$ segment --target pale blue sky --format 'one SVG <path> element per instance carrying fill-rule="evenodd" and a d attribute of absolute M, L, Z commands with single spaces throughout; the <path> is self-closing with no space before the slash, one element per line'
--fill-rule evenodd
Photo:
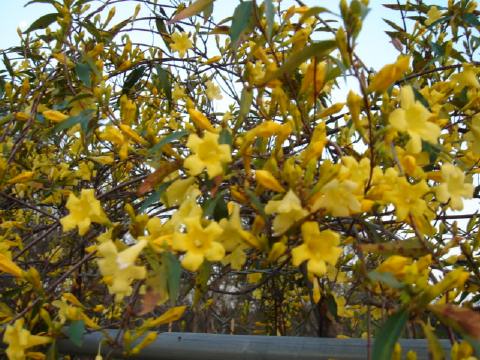
<path fill-rule="evenodd" d="M 398 53 L 390 42 L 390 38 L 383 32 L 389 28 L 383 21 L 382 18 L 387 18 L 394 21 L 398 20 L 398 15 L 396 11 L 392 11 L 385 8 L 380 4 L 395 2 L 390 0 L 371 0 L 370 3 L 371 10 L 367 17 L 358 41 L 358 46 L 357 51 L 368 66 L 378 69 L 385 64 L 394 61 Z M 2 14 L 2 19 L 0 23 L 0 49 L 10 47 L 18 44 L 18 36 L 16 30 L 19 26 L 24 29 L 40 16 L 53 11 L 52 6 L 47 4 L 33 4 L 26 7 L 23 6 L 28 0 L 0 0 L 0 14 Z M 225 0 L 217 0 L 215 4 L 215 11 L 220 19 L 229 16 L 233 13 L 234 7 L 233 3 L 237 3 L 239 1 Z M 305 2 L 309 5 L 327 7 L 338 13 L 338 0 L 310 0 Z M 119 21 L 128 17 L 131 13 L 132 6 L 117 6 L 117 14 L 115 18 Z M 426 1 L 427 4 L 432 4 L 446 6 L 448 0 Z"/>

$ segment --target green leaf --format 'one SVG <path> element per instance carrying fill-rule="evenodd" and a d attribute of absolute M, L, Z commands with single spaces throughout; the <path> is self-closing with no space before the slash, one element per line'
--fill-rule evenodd
<path fill-rule="evenodd" d="M 33 22 L 28 29 L 23 32 L 24 33 L 29 33 L 29 32 L 46 28 L 57 20 L 57 17 L 60 15 L 57 13 L 51 13 L 42 16 Z"/>
<path fill-rule="evenodd" d="M 141 206 L 137 212 L 142 213 L 146 211 L 148 207 L 160 201 L 160 199 L 162 195 L 168 187 L 169 186 L 171 185 L 172 181 L 171 181 L 160 184 L 157 190 L 151 194 L 148 198 L 144 200 Z"/>
<path fill-rule="evenodd" d="M 123 94 L 128 93 L 133 86 L 138 82 L 143 75 L 145 71 L 146 67 L 144 66 L 139 66 L 130 72 L 125 81 L 123 86 L 122 91 Z"/>
<path fill-rule="evenodd" d="M 230 29 L 231 45 L 235 46 L 240 36 L 253 22 L 254 17 L 253 14 L 254 8 L 253 1 L 244 1 L 237 6 L 234 12 L 232 19 L 232 24 Z"/>
<path fill-rule="evenodd" d="M 204 19 L 208 19 L 212 15 L 214 7 L 213 6 L 213 0 L 211 3 L 207 5 L 207 7 L 203 10 L 202 15 Z"/>
<path fill-rule="evenodd" d="M 57 1 L 51 0 L 32 0 L 28 2 L 23 6 L 26 7 L 29 5 L 36 3 L 40 3 L 53 4 L 51 5 L 57 4 L 61 6 Z"/>
<path fill-rule="evenodd" d="M 78 321 L 73 321 L 69 327 L 68 328 L 68 334 L 70 341 L 78 347 L 81 347 L 83 342 L 83 336 L 85 332 L 85 325 L 83 320 L 76 320 Z"/>
<path fill-rule="evenodd" d="M 388 318 L 381 328 L 377 331 L 376 336 L 373 347 L 372 356 L 372 360 L 380 360 L 391 359 L 395 343 L 397 342 L 407 322 L 408 318 L 408 312 L 406 309 L 402 309 Z"/>
<path fill-rule="evenodd" d="M 248 189 L 245 189 L 245 191 L 250 200 L 252 204 L 260 215 L 265 218 L 266 216 L 264 209 L 264 206 L 255 194 L 255 193 Z"/>
<path fill-rule="evenodd" d="M 425 107 L 429 110 L 430 110 L 430 107 L 428 102 L 425 98 L 417 89 L 413 88 L 414 95 L 416 100 L 418 101 Z"/>
<path fill-rule="evenodd" d="M 195 307 L 198 303 L 207 290 L 207 286 L 212 270 L 212 265 L 208 260 L 204 260 L 198 271 L 197 275 L 195 279 L 195 290 L 193 302 L 193 307 Z"/>
<path fill-rule="evenodd" d="M 53 130 L 52 131 L 53 133 L 68 129 L 80 123 L 83 131 L 86 133 L 88 129 L 88 125 L 94 114 L 94 110 L 90 109 L 87 109 L 78 114 L 79 115 L 69 117 L 69 118 L 55 126 Z"/>
<path fill-rule="evenodd" d="M 464 338 L 472 347 L 476 356 L 479 357 L 480 355 L 480 341 L 469 336 L 463 336 Z"/>
<path fill-rule="evenodd" d="M 15 72 L 14 72 L 13 68 L 9 59 L 4 52 L 3 57 L 3 62 L 10 76 L 13 77 L 15 76 Z"/>
<path fill-rule="evenodd" d="M 198 14 L 204 10 L 210 5 L 213 4 L 213 0 L 198 0 L 186 8 L 182 10 L 177 14 L 174 17 L 170 22 L 170 23 L 174 23 L 184 19 L 187 18 L 194 16 Z"/>
<path fill-rule="evenodd" d="M 226 144 L 230 146 L 234 145 L 233 144 L 233 137 L 230 131 L 226 128 L 225 128 L 223 129 L 222 129 L 219 135 L 219 139 L 218 140 L 219 144 Z"/>
<path fill-rule="evenodd" d="M 226 203 L 224 198 L 225 192 L 223 191 L 219 191 L 214 198 L 207 199 L 203 205 L 203 212 L 204 216 L 212 218 L 216 221 L 218 221 L 224 218 L 228 217 L 228 211 Z"/>
<path fill-rule="evenodd" d="M 335 299 L 333 295 L 332 294 L 328 294 L 325 299 L 326 301 L 327 308 L 329 313 L 335 317 L 337 320 L 338 318 L 338 307 Z M 317 281 L 319 280 L 314 280 Z"/>
<path fill-rule="evenodd" d="M 234 132 L 239 129 L 245 120 L 250 110 L 253 100 L 253 91 L 246 87 L 242 90 L 240 102 L 240 106 L 238 118 L 234 126 Z"/>
<path fill-rule="evenodd" d="M 162 253 L 163 261 L 165 261 L 167 272 L 167 282 L 169 297 L 173 305 L 175 303 L 178 297 L 181 275 L 181 266 L 179 260 L 173 254 L 169 252 Z"/>
<path fill-rule="evenodd" d="M 155 20 L 156 27 L 164 42 L 167 47 L 170 48 L 170 43 L 172 42 L 171 38 L 164 21 L 162 17 L 158 16 L 157 16 Z"/>
<path fill-rule="evenodd" d="M 478 20 L 478 16 L 472 13 L 467 13 L 463 15 L 463 19 L 470 25 L 477 27 L 480 26 L 480 21 Z"/>
<path fill-rule="evenodd" d="M 46 354 L 46 360 L 55 360 L 59 359 L 59 355 L 58 350 L 56 345 L 56 341 L 54 340 L 49 347 Z"/>
<path fill-rule="evenodd" d="M 188 135 L 188 131 L 184 130 L 174 132 L 161 139 L 159 142 L 149 149 L 149 153 L 154 153 L 161 150 L 163 146 L 174 141 L 179 139 L 187 135 Z"/>
<path fill-rule="evenodd" d="M 312 57 L 323 57 L 329 54 L 337 46 L 335 40 L 326 40 L 311 44 L 300 51 L 288 57 L 288 58 L 283 65 L 269 76 L 264 79 L 264 84 L 272 80 L 280 77 L 284 75 L 292 72 L 300 65 Z"/>
<path fill-rule="evenodd" d="M 157 75 L 157 88 L 162 91 L 163 91 L 163 93 L 166 97 L 169 104 L 169 109 L 171 108 L 172 104 L 172 83 L 171 81 L 172 77 L 171 73 L 167 70 L 166 70 L 159 66 L 156 67 Z"/>
<path fill-rule="evenodd" d="M 274 13 L 273 0 L 265 0 L 264 2 L 265 6 L 266 26 L 266 32 L 268 40 L 271 40 L 272 32 L 273 32 L 274 18 Z"/>
<path fill-rule="evenodd" d="M 368 277 L 373 281 L 378 281 L 382 282 L 391 287 L 399 289 L 404 287 L 404 285 L 395 278 L 391 273 L 383 272 L 372 271 L 368 273 Z"/>
<path fill-rule="evenodd" d="M 426 152 L 429 156 L 429 164 L 423 167 L 424 171 L 432 171 L 435 163 L 442 150 L 441 147 L 438 146 L 429 142 L 422 140 L 422 152 Z"/>
<path fill-rule="evenodd" d="M 310 7 L 305 13 L 303 13 L 299 21 L 299 23 L 303 23 L 306 19 L 310 17 L 315 16 L 320 13 L 326 12 L 332 14 L 333 14 L 331 11 L 324 7 L 312 6 L 314 7 Z"/>
<path fill-rule="evenodd" d="M 86 63 L 77 63 L 75 66 L 75 71 L 78 77 L 86 87 L 91 87 L 91 77 L 90 77 L 92 70 L 88 64 Z"/>

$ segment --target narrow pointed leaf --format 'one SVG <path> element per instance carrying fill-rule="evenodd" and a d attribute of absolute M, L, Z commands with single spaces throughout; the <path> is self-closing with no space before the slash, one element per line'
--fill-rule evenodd
<path fill-rule="evenodd" d="M 75 71 L 78 77 L 86 87 L 91 87 L 91 78 L 90 76 L 92 71 L 89 65 L 85 63 L 77 63 L 75 66 Z"/>
<path fill-rule="evenodd" d="M 72 323 L 68 328 L 68 334 L 69 338 L 72 342 L 74 344 L 79 347 L 81 347 L 83 342 L 83 336 L 85 332 L 85 325 L 83 320 L 79 320 L 72 322 Z"/>
<path fill-rule="evenodd" d="M 37 30 L 45 29 L 46 28 L 50 25 L 56 21 L 59 14 L 57 13 L 51 13 L 42 16 L 32 23 L 28 29 L 24 31 L 24 33 L 28 33 Z"/>
<path fill-rule="evenodd" d="M 273 0 L 265 0 L 264 4 L 265 4 L 266 27 L 266 31 L 268 39 L 269 40 L 270 40 L 272 35 L 274 22 L 274 11 Z"/>
<path fill-rule="evenodd" d="M 252 24 L 253 18 L 253 12 L 254 8 L 253 1 L 246 1 L 239 4 L 236 8 L 233 15 L 232 20 L 232 24 L 230 30 L 231 43 L 235 46 L 241 34 Z"/>
<path fill-rule="evenodd" d="M 395 343 L 397 342 L 407 322 L 408 318 L 408 313 L 406 309 L 403 309 L 389 317 L 383 325 L 377 332 L 373 347 L 372 356 L 372 360 L 378 360 L 391 359 Z"/>
<path fill-rule="evenodd" d="M 208 7 L 209 5 L 213 3 L 214 0 L 197 0 L 189 6 L 181 11 L 177 14 L 174 17 L 170 22 L 170 23 L 174 23 L 179 21 L 193 16 L 198 14 Z"/>
<path fill-rule="evenodd" d="M 286 74 L 292 73 L 296 68 L 309 59 L 313 57 L 324 57 L 334 50 L 336 46 L 336 41 L 332 40 L 326 40 L 311 44 L 300 51 L 290 56 L 281 67 L 274 72 L 269 76 L 264 79 L 265 84 L 266 83 L 272 80 L 280 77 Z"/>

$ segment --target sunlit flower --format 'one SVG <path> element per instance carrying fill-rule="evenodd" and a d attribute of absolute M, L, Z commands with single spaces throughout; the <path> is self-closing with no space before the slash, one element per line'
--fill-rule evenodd
<path fill-rule="evenodd" d="M 206 168 L 210 179 L 223 173 L 223 164 L 231 162 L 230 146 L 226 144 L 218 144 L 219 135 L 211 132 L 205 132 L 204 137 L 202 138 L 195 134 L 190 135 L 187 142 L 187 146 L 192 150 L 194 154 L 190 156 L 184 161 L 184 165 L 191 175 L 195 176 L 201 173 Z"/>
<path fill-rule="evenodd" d="M 88 231 L 92 221 L 101 224 L 105 224 L 109 222 L 107 216 L 101 206 L 100 201 L 97 200 L 94 195 L 94 189 L 82 189 L 80 197 L 79 199 L 71 192 L 70 194 L 65 207 L 71 212 L 60 220 L 64 231 L 68 231 L 73 229 L 78 226 L 78 231 L 79 235 L 83 235 Z"/>
<path fill-rule="evenodd" d="M 436 188 L 436 195 L 438 200 L 445 203 L 450 200 L 449 206 L 454 210 L 463 210 L 463 202 L 462 198 L 470 198 L 473 196 L 474 186 L 470 183 L 465 183 L 465 175 L 462 170 L 449 163 L 447 163 L 442 165 L 441 171 L 442 179 L 442 183 Z"/>
<path fill-rule="evenodd" d="M 390 115 L 389 120 L 392 127 L 399 131 L 407 132 L 410 136 L 410 139 L 407 145 L 407 150 L 413 153 L 420 153 L 422 148 L 421 140 L 425 140 L 435 144 L 440 134 L 440 130 L 439 126 L 428 120 L 432 115 L 420 102 L 415 100 L 414 92 L 411 86 L 405 86 L 401 88 L 400 96 L 401 108 L 394 110 Z"/>
<path fill-rule="evenodd" d="M 301 201 L 293 191 L 289 190 L 282 200 L 270 200 L 265 207 L 265 212 L 268 214 L 276 213 L 277 214 L 273 222 L 273 228 L 275 235 L 280 235 L 286 231 L 297 221 L 308 215 L 308 211 L 302 208 Z"/>
<path fill-rule="evenodd" d="M 211 81 L 210 80 L 206 82 L 206 94 L 210 101 L 211 100 L 216 100 L 214 99 L 220 100 L 223 98 L 220 88 Z"/>
<path fill-rule="evenodd" d="M 26 350 L 32 347 L 45 344 L 51 342 L 51 338 L 43 336 L 32 335 L 29 330 L 23 328 L 24 322 L 22 318 L 15 321 L 14 325 L 7 325 L 4 335 L 3 340 L 8 346 L 5 352 L 10 360 L 22 360 L 26 359 Z"/>
<path fill-rule="evenodd" d="M 305 222 L 301 228 L 303 240 L 303 244 L 294 248 L 292 251 L 292 262 L 294 266 L 299 266 L 303 261 L 308 260 L 307 265 L 308 272 L 320 276 L 324 275 L 327 271 L 326 264 L 335 265 L 342 252 L 341 248 L 338 247 L 340 238 L 339 234 L 329 229 L 322 231 L 319 230 L 318 223 L 314 222 Z"/>
<path fill-rule="evenodd" d="M 171 35 L 172 42 L 170 45 L 171 49 L 178 52 L 180 57 L 183 58 L 188 50 L 192 48 L 193 44 L 189 37 L 188 33 L 184 32 L 176 32 Z"/>
<path fill-rule="evenodd" d="M 144 266 L 136 266 L 135 262 L 141 251 L 147 244 L 147 240 L 141 240 L 136 244 L 127 248 L 119 253 L 116 246 L 112 241 L 108 241 L 101 243 L 98 247 L 98 253 L 104 258 L 97 260 L 100 271 L 102 273 L 104 280 L 108 286 L 110 293 L 115 294 L 115 301 L 119 302 L 126 296 L 130 295 L 132 291 L 131 284 L 133 280 L 140 279 L 144 279 L 146 275 L 146 270 Z"/>
<path fill-rule="evenodd" d="M 173 249 L 186 252 L 186 253 L 181 262 L 182 266 L 186 269 L 191 271 L 195 271 L 198 269 L 205 259 L 212 261 L 219 261 L 225 256 L 225 248 L 217 241 L 223 230 L 216 222 L 211 222 L 205 229 L 200 222 L 200 217 L 190 217 L 185 219 L 186 233 L 175 233 L 173 240 Z"/>

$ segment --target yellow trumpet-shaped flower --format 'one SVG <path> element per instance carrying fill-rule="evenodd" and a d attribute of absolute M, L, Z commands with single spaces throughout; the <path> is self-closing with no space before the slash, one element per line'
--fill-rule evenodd
<path fill-rule="evenodd" d="M 307 260 L 307 271 L 320 277 L 326 273 L 326 264 L 335 265 L 342 252 L 341 248 L 338 247 L 340 238 L 339 234 L 331 230 L 320 231 L 317 222 L 305 222 L 301 228 L 303 240 L 303 244 L 294 248 L 292 251 L 292 262 L 294 266 L 298 266 L 303 262 Z"/>
<path fill-rule="evenodd" d="M 4 254 L 0 253 L 0 272 L 5 272 L 17 277 L 21 277 L 23 272 L 21 268 L 17 265 L 8 257 Z"/>
<path fill-rule="evenodd" d="M 256 170 L 255 174 L 256 178 L 256 180 L 259 184 L 268 189 L 278 192 L 285 192 L 285 190 L 275 177 L 268 171 L 266 170 Z"/>
<path fill-rule="evenodd" d="M 80 197 L 79 199 L 72 193 L 70 193 L 66 206 L 70 213 L 66 216 L 60 219 L 64 231 L 68 231 L 73 229 L 78 226 L 79 235 L 83 235 L 88 231 L 92 221 L 101 224 L 105 224 L 110 222 L 101 206 L 100 201 L 95 198 L 94 191 L 93 189 L 82 189 Z"/>
<path fill-rule="evenodd" d="M 193 47 L 192 46 L 192 42 L 189 37 L 189 35 L 185 32 L 176 32 L 171 35 L 172 42 L 170 46 L 172 50 L 178 52 L 180 57 L 183 58 L 188 50 Z"/>
<path fill-rule="evenodd" d="M 370 84 L 369 88 L 371 91 L 375 91 L 382 92 L 388 89 L 395 81 L 399 80 L 408 69 L 409 67 L 410 56 L 400 55 L 395 63 L 386 65 L 374 76 Z"/>
<path fill-rule="evenodd" d="M 98 252 L 104 257 L 97 261 L 100 270 L 109 289 L 110 293 L 115 294 L 115 301 L 119 302 L 126 296 L 130 295 L 132 291 L 131 284 L 133 280 L 140 279 L 144 279 L 146 275 L 146 270 L 144 266 L 136 266 L 135 262 L 143 249 L 147 245 L 148 241 L 144 239 L 120 252 L 112 241 L 108 241 L 104 242 L 98 246 Z"/>
<path fill-rule="evenodd" d="M 397 221 L 403 221 L 407 219 L 410 214 L 416 218 L 420 218 L 428 213 L 427 205 L 423 197 L 430 190 L 424 179 L 415 184 L 411 184 L 403 177 L 398 177 L 394 186 L 386 191 L 383 196 L 385 201 L 393 203 L 395 206 Z"/>
<path fill-rule="evenodd" d="M 479 155 L 480 155 L 480 115 L 478 114 L 473 117 L 470 127 L 470 131 L 465 135 L 465 139 L 468 141 L 469 145 L 469 149 L 471 149 L 474 154 Z"/>
<path fill-rule="evenodd" d="M 450 200 L 449 206 L 454 210 L 463 210 L 463 203 L 462 198 L 472 198 L 474 189 L 473 185 L 469 183 L 465 183 L 465 175 L 462 170 L 449 163 L 447 163 L 442 165 L 441 171 L 442 179 L 442 183 L 437 187 L 436 192 L 437 199 L 442 202 L 446 202 Z"/>
<path fill-rule="evenodd" d="M 213 126 L 207 117 L 199 111 L 195 109 L 192 108 L 187 110 L 190 116 L 191 121 L 195 124 L 196 127 L 202 130 L 206 130 L 212 132 L 216 132 L 215 128 Z"/>
<path fill-rule="evenodd" d="M 211 81 L 207 81 L 206 84 L 206 94 L 209 100 L 216 100 L 214 99 L 221 100 L 223 97 L 221 91 L 221 89 L 215 84 Z"/>
<path fill-rule="evenodd" d="M 408 151 L 416 154 L 421 152 L 422 147 L 421 140 L 425 140 L 435 144 L 440 134 L 440 127 L 434 123 L 429 121 L 429 119 L 432 115 L 419 101 L 415 101 L 415 98 L 413 90 L 411 86 L 406 86 L 401 88 L 400 96 L 401 108 L 395 110 L 390 114 L 389 119 L 390 123 L 396 130 L 409 133 L 410 139 L 406 147 Z"/>
<path fill-rule="evenodd" d="M 355 182 L 351 180 L 345 180 L 339 181 L 338 179 L 334 179 L 321 188 L 320 192 L 322 195 L 317 199 L 313 205 L 312 210 L 315 211 L 321 208 L 323 208 L 333 216 L 345 217 L 355 213 L 359 213 L 362 209 L 361 204 L 356 195 L 360 186 Z"/>
<path fill-rule="evenodd" d="M 58 111 L 54 110 L 47 110 L 42 113 L 45 118 L 53 122 L 58 123 L 59 123 L 69 118 L 69 116 L 62 113 Z"/>
<path fill-rule="evenodd" d="M 225 256 L 225 249 L 217 240 L 224 230 L 215 222 L 211 222 L 206 228 L 202 227 L 199 216 L 197 217 L 190 217 L 184 220 L 187 229 L 187 233 L 175 233 L 173 240 L 173 249 L 186 252 L 184 257 L 181 262 L 182 266 L 188 270 L 195 271 L 198 269 L 205 259 L 212 261 L 219 261 Z"/>
<path fill-rule="evenodd" d="M 219 135 L 211 132 L 206 132 L 203 139 L 195 134 L 190 135 L 187 142 L 187 146 L 192 150 L 194 154 L 190 156 L 184 161 L 184 165 L 191 175 L 195 176 L 201 173 L 206 168 L 210 179 L 223 173 L 222 164 L 231 162 L 230 146 L 226 144 L 218 144 Z"/>
<path fill-rule="evenodd" d="M 6 352 L 8 359 L 13 360 L 22 360 L 26 359 L 26 355 L 25 351 L 30 348 L 48 343 L 52 340 L 49 337 L 34 335 L 31 334 L 29 330 L 23 328 L 24 319 L 17 319 L 13 325 L 7 325 L 4 335 L 3 340 L 8 346 Z"/>
<path fill-rule="evenodd" d="M 232 269 L 239 270 L 246 260 L 246 256 L 245 251 L 251 247 L 259 247 L 260 245 L 256 237 L 252 234 L 242 228 L 240 213 L 240 207 L 238 204 L 232 203 L 232 211 L 229 219 L 224 218 L 219 221 L 219 225 L 223 230 L 218 240 L 229 254 L 222 259 L 222 264 L 231 264 Z"/>
<path fill-rule="evenodd" d="M 303 208 L 300 200 L 294 192 L 290 189 L 282 200 L 270 200 L 265 207 L 265 212 L 268 214 L 276 213 L 277 214 L 273 222 L 273 228 L 275 235 L 280 235 L 286 231 L 297 221 L 308 215 L 308 211 Z"/>
<path fill-rule="evenodd" d="M 427 13 L 428 18 L 427 19 L 425 22 L 425 25 L 429 26 L 430 25 L 442 17 L 442 13 L 436 6 L 432 6 Z"/>

